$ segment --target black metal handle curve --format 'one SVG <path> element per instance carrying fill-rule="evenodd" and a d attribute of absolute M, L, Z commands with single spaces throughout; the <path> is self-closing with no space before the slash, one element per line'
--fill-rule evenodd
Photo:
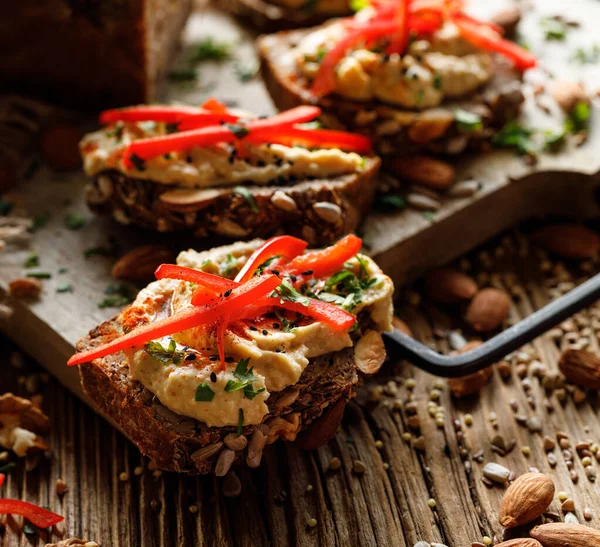
<path fill-rule="evenodd" d="M 404 359 L 432 374 L 444 377 L 458 377 L 478 371 L 494 363 L 584 308 L 600 299 L 600 273 L 535 312 L 518 323 L 500 333 L 467 353 L 451 356 L 439 354 L 412 338 L 397 330 L 384 335 L 388 352 L 395 357 Z"/>

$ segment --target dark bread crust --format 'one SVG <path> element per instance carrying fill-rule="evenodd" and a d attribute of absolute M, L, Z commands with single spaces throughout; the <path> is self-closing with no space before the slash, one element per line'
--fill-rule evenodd
<path fill-rule="evenodd" d="M 438 108 L 418 112 L 376 101 L 360 102 L 333 95 L 317 99 L 311 92 L 303 78 L 297 77 L 291 51 L 302 38 L 317 29 L 313 28 L 280 32 L 259 37 L 257 41 L 263 78 L 275 105 L 282 111 L 303 104 L 312 104 L 320 106 L 324 112 L 322 120 L 325 125 L 361 133 L 371 138 L 379 155 L 406 155 L 425 150 L 442 154 L 455 154 L 463 152 L 467 147 L 478 149 L 486 145 L 498 129 L 507 121 L 516 117 L 524 100 L 521 90 L 521 75 L 500 59 L 496 60 L 495 74 L 489 83 L 466 99 L 444 103 Z M 454 119 L 454 108 L 463 108 L 480 113 L 484 129 L 468 133 L 460 132 Z M 433 124 L 437 122 L 445 126 L 443 133 L 430 140 L 423 140 L 423 131 L 416 132 L 415 126 L 420 123 Z M 378 132 L 379 125 L 392 121 L 399 125 L 396 132 Z M 358 117 L 365 119 L 366 114 L 373 117 L 366 123 L 358 123 Z"/>
<path fill-rule="evenodd" d="M 96 107 L 120 106 L 156 100 L 158 85 L 178 45 L 179 37 L 192 6 L 192 0 L 68 0 L 21 0 L 3 3 L 3 13 L 0 19 L 0 72 L 2 76 L 2 88 L 43 97 L 57 103 L 90 110 Z"/>
<path fill-rule="evenodd" d="M 236 427 L 211 427 L 194 419 L 175 414 L 162 405 L 141 383 L 130 378 L 124 355 L 120 352 L 80 366 L 80 373 L 83 389 L 103 414 L 107 416 L 134 442 L 141 452 L 155 462 L 159 469 L 192 474 L 209 473 L 214 467 L 217 454 L 210 458 L 200 461 L 193 458 L 194 452 L 203 447 L 221 442 L 226 435 L 236 431 Z M 300 428 L 289 436 L 285 431 L 274 433 L 268 442 L 272 442 L 278 438 L 293 440 L 298 432 L 304 429 L 323 414 L 325 409 L 352 398 L 359 379 L 353 357 L 353 350 L 349 349 L 312 359 L 302 375 L 298 383 L 272 395 L 267 401 L 270 413 L 262 423 L 300 414 Z M 123 334 L 120 318 L 116 317 L 99 326 L 77 343 L 77 351 L 83 351 L 108 342 Z M 243 434 L 249 437 L 258 427 L 251 425 L 243 427 Z M 290 405 L 286 405 L 286 401 L 291 399 L 292 391 L 298 389 L 299 393 Z"/>
<path fill-rule="evenodd" d="M 311 11 L 289 9 L 264 0 L 216 0 L 215 4 L 220 8 L 243 20 L 248 22 L 263 32 L 270 32 L 318 25 L 334 17 L 347 16 L 353 13 L 349 5 L 347 11 L 336 13 L 310 12 Z"/>
<path fill-rule="evenodd" d="M 88 188 L 88 203 L 95 212 L 112 214 L 118 221 L 136 224 L 163 232 L 167 231 L 186 230 L 201 238 L 214 234 L 238 240 L 259 237 L 265 238 L 280 233 L 302 237 L 313 245 L 325 245 L 356 229 L 371 206 L 376 188 L 376 177 L 380 164 L 379 158 L 367 158 L 364 170 L 359 173 L 340 176 L 336 178 L 319 180 L 308 180 L 287 186 L 246 186 L 259 209 L 255 212 L 246 198 L 230 188 L 211 189 L 215 194 L 210 200 L 186 204 L 168 204 L 160 200 L 160 195 L 175 188 L 147 180 L 130 178 L 117 171 L 107 171 L 99 174 Z M 339 207 L 341 214 L 337 220 L 324 220 L 313 206 L 318 203 L 329 203 Z M 277 191 L 284 193 L 296 203 L 296 209 L 292 211 L 281 208 L 272 198 Z M 110 182 L 111 188 L 110 194 L 106 192 L 106 185 Z"/>

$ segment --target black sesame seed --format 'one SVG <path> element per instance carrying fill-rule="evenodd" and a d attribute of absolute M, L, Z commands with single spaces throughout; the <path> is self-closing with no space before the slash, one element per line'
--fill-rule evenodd
<path fill-rule="evenodd" d="M 308 270 L 304 272 L 302 272 L 302 275 L 309 276 L 313 274 L 313 270 L 311 269 Z"/>
<path fill-rule="evenodd" d="M 225 362 L 229 363 L 233 362 L 233 358 L 231 357 L 226 357 L 225 360 Z"/>
<path fill-rule="evenodd" d="M 255 326 L 251 325 L 250 324 L 249 329 L 252 331 L 256 331 L 258 330 Z"/>
<path fill-rule="evenodd" d="M 277 347 L 275 350 L 276 353 L 280 353 L 281 351 L 281 349 Z"/>
<path fill-rule="evenodd" d="M 216 355 L 211 355 L 210 357 L 209 355 L 209 360 L 212 361 L 216 361 L 220 358 Z"/>
<path fill-rule="evenodd" d="M 292 282 L 296 282 L 297 281 L 297 277 L 294 275 L 290 275 L 290 280 L 291 278 Z"/>
<path fill-rule="evenodd" d="M 273 269 L 272 268 L 271 273 L 278 276 L 280 273 L 280 271 L 278 270 Z"/>
<path fill-rule="evenodd" d="M 230 296 L 231 292 L 232 294 L 232 289 L 228 289 L 227 292 L 226 290 L 223 296 L 226 297 Z"/>
<path fill-rule="evenodd" d="M 217 380 L 217 376 L 215 372 L 213 371 L 212 373 L 211 371 L 210 378 L 212 382 L 216 382 Z"/>
<path fill-rule="evenodd" d="M 280 324 L 278 323 L 273 323 L 273 327 L 276 329 L 279 329 L 280 328 Z"/>
<path fill-rule="evenodd" d="M 193 159 L 189 154 L 186 158 L 186 162 L 188 163 L 192 163 L 193 161 Z"/>
<path fill-rule="evenodd" d="M 263 329 L 262 332 L 263 335 L 266 336 L 268 335 L 268 331 L 265 329 Z"/>
<path fill-rule="evenodd" d="M 189 353 L 191 354 L 186 355 L 185 360 L 188 361 L 194 361 L 196 359 L 196 355 L 193 353 Z"/>
<path fill-rule="evenodd" d="M 275 165 L 278 167 L 282 167 L 280 166 L 284 163 L 283 162 L 282 158 L 276 158 L 275 161 Z"/>
<path fill-rule="evenodd" d="M 262 160 L 258 160 L 257 162 L 257 166 L 262 167 L 264 167 L 266 165 L 264 161 Z"/>

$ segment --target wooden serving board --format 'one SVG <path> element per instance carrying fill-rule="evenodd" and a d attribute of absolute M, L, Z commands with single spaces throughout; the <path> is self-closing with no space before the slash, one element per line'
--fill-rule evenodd
<path fill-rule="evenodd" d="M 64 366 L 78 338 L 119 310 L 97 307 L 111 281 L 111 259 L 100 256 L 84 258 L 84 250 L 117 241 L 121 253 L 148 242 L 165 241 L 176 251 L 191 247 L 210 247 L 222 242 L 213 240 L 192 240 L 175 235 L 158 234 L 115 224 L 111 219 L 92 216 L 84 206 L 83 191 L 86 179 L 82 173 L 58 174 L 43 165 L 34 175 L 5 197 L 33 216 L 50 212 L 48 224 L 34 234 L 30 249 L 12 249 L 0 255 L 0 291 L 5 292 L 9 281 L 24 274 L 23 262 L 32 249 L 40 255 L 39 271 L 51 272 L 53 278 L 45 280 L 42 299 L 30 304 L 11 300 L 15 315 L 1 325 L 2 330 L 58 378 L 63 385 L 87 402 L 81 391 L 77 371 Z M 482 156 L 464 158 L 459 165 L 460 178 L 480 181 L 483 189 L 470 199 L 445 199 L 442 208 L 432 216 L 409 210 L 391 214 L 372 214 L 364 223 L 364 239 L 373 257 L 401 285 L 434 265 L 445 263 L 524 218 L 554 214 L 582 218 L 599 217 L 598 192 L 600 160 L 600 125 L 592 122 L 589 142 L 578 148 L 570 148 L 556 155 L 543 155 L 536 166 L 528 166 L 510 151 L 494 151 Z M 366 491 L 358 506 L 348 508 L 341 492 L 335 490 L 336 499 L 322 500 L 322 511 L 329 511 L 327 519 L 334 519 L 336 511 L 355 522 L 358 514 L 387 496 L 396 499 L 383 513 L 373 516 L 371 532 L 359 535 L 345 527 L 331 533 L 318 526 L 321 543 L 346 545 L 350 542 L 392 544 L 386 526 L 397 531 L 410 524 L 400 545 L 412 545 L 417 539 L 441 537 L 436 533 L 419 534 L 435 523 L 424 519 L 427 513 L 415 509 L 414 517 L 405 522 L 398 513 L 412 510 L 410 497 L 416 492 L 427 493 L 425 484 L 403 475 L 403 483 L 378 482 L 378 494 Z M 545 14 L 564 13 L 564 2 L 539 0 L 526 15 L 520 31 L 551 73 L 585 81 L 593 91 L 600 83 L 600 65 L 577 65 L 569 60 L 572 51 L 580 46 L 590 49 L 595 42 L 595 22 L 600 18 L 600 4 L 593 0 L 575 0 L 569 3 L 568 18 L 581 22 L 583 28 L 570 30 L 566 43 L 544 43 L 538 21 Z M 240 84 L 234 74 L 232 63 L 202 65 L 197 85 L 169 85 L 166 99 L 195 104 L 212 95 L 258 113 L 271 113 L 274 109 L 260 81 Z M 252 34 L 221 13 L 209 10 L 193 15 L 186 30 L 183 55 L 194 43 L 208 35 L 237 43 L 236 51 L 242 63 L 254 60 Z M 561 122 L 558 116 L 546 116 L 529 101 L 525 116 L 534 127 L 554 127 Z M 300 543 L 308 545 L 318 540 L 304 533 L 303 517 L 292 510 L 286 525 Z M 71 211 L 85 214 L 88 223 L 79 231 L 66 230 L 63 218 Z M 293 451 L 290 466 L 294 473 L 302 468 L 305 474 L 315 470 L 315 460 L 304 460 Z M 367 435 L 370 423 L 360 414 L 350 427 L 354 435 Z M 282 538 L 261 528 L 253 538 L 283 545 Z M 168 534 L 185 525 L 179 523 L 167 533 L 163 528 L 160 542 L 146 538 L 142 545 L 168 545 Z M 473 11 L 494 12 L 504 4 L 500 1 L 476 4 Z M 138 545 L 120 538 L 120 532 L 108 539 L 108 545 Z M 57 286 L 68 281 L 73 285 L 73 293 L 56 293 Z M 378 427 L 387 431 L 389 418 L 377 415 Z M 470 531 L 484 528 L 479 521 L 464 524 Z M 449 547 L 462 547 L 455 535 L 450 535 Z M 233 539 L 227 534 L 214 543 L 224 544 Z M 250 545 L 253 541 L 235 536 L 235 542 Z M 329 448 L 318 455 L 323 465 Z M 293 484 L 290 493 L 298 493 L 299 484 Z M 212 544 L 211 538 L 204 535 L 202 543 Z M 391 436 L 392 443 L 401 443 L 399 436 Z M 421 334 L 427 335 L 431 328 L 425 325 Z M 361 450 L 370 451 L 372 447 L 361 446 Z M 224 524 L 216 526 L 223 534 Z M 393 447 L 403 454 L 401 445 Z M 272 521 L 268 526 L 283 526 Z M 182 487 L 182 480 L 172 479 Z M 394 456 L 397 466 L 402 462 Z"/>

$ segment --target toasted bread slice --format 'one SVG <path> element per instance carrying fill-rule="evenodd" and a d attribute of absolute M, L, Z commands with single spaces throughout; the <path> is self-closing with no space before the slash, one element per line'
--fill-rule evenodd
<path fill-rule="evenodd" d="M 312 94 L 305 79 L 298 77 L 295 67 L 294 47 L 308 34 L 318 29 L 313 28 L 280 32 L 259 37 L 257 43 L 262 65 L 263 78 L 274 102 L 279 109 L 287 109 L 303 104 L 316 104 L 324 110 L 322 120 L 326 126 L 354 131 L 372 138 L 376 149 L 382 155 L 410 154 L 425 150 L 440 154 L 459 154 L 469 147 L 475 148 L 483 146 L 503 124 L 516 116 L 524 99 L 521 89 L 521 75 L 500 59 L 495 59 L 495 73 L 493 78 L 475 93 L 463 100 L 447 102 L 436 108 L 422 111 L 409 110 L 377 101 L 361 102 L 334 95 L 330 95 L 319 99 Z M 454 113 L 458 107 L 480 114 L 483 126 L 482 130 L 467 133 L 459 131 Z"/>
<path fill-rule="evenodd" d="M 162 405 L 154 395 L 139 382 L 131 378 L 124 355 L 120 352 L 80 366 L 82 386 L 101 412 L 112 419 L 118 426 L 161 470 L 203 475 L 214 470 L 220 454 L 225 447 L 223 441 L 228 434 L 236 433 L 236 427 L 210 427 L 200 421 L 176 414 Z M 262 424 L 243 426 L 243 434 L 249 442 L 249 449 L 235 455 L 244 458 L 251 467 L 259 466 L 261 453 L 255 449 L 263 440 L 268 444 L 280 439 L 291 441 L 302 431 L 315 423 L 304 442 L 306 448 L 314 448 L 331 438 L 339 425 L 345 404 L 354 394 L 360 375 L 355 362 L 353 348 L 348 349 L 311 359 L 298 382 L 279 392 L 273 392 L 268 400 L 269 413 Z M 123 334 L 122 324 L 116 317 L 99 326 L 77 343 L 77 351 L 83 351 L 108 342 Z M 257 438 L 257 445 L 253 446 L 253 437 Z"/>
<path fill-rule="evenodd" d="M 327 179 L 307 180 L 284 186 L 270 185 L 243 186 L 248 192 L 243 194 L 237 188 L 219 187 L 204 189 L 174 189 L 173 185 L 167 185 L 147 180 L 131 178 L 117 171 L 109 170 L 99 173 L 87 189 L 87 201 L 91 208 L 98 213 L 109 213 L 122 223 L 133 223 L 161 231 L 187 230 L 197 236 L 219 235 L 235 239 L 248 239 L 284 233 L 301 237 L 313 245 L 327 244 L 356 229 L 372 203 L 376 187 L 376 177 L 380 164 L 379 158 L 365 158 L 364 168 L 359 172 Z"/>
<path fill-rule="evenodd" d="M 314 26 L 322 23 L 331 18 L 349 15 L 353 13 L 348 2 L 343 10 L 320 10 L 309 7 L 304 9 L 293 9 L 264 0 L 216 0 L 216 5 L 222 9 L 243 20 L 248 22 L 264 32 L 272 32 L 289 29 Z M 326 4 L 327 0 L 322 3 Z"/>

